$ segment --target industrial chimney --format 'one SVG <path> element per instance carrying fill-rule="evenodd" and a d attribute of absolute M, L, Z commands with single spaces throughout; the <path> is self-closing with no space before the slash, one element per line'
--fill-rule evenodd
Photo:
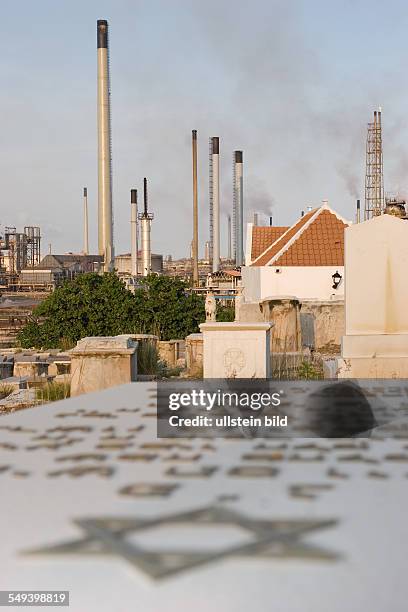
<path fill-rule="evenodd" d="M 137 211 L 137 189 L 131 189 L 131 276 L 136 277 L 138 273 L 138 244 Z"/>
<path fill-rule="evenodd" d="M 83 238 L 83 251 L 85 255 L 89 255 L 89 246 L 88 223 L 88 210 L 87 191 L 87 187 L 84 187 L 83 192 L 83 222 L 84 224 L 83 229 L 84 233 Z"/>
<path fill-rule="evenodd" d="M 109 49 L 108 42 L 108 22 L 104 20 L 97 20 L 97 113 L 98 135 L 98 252 L 104 259 L 104 271 L 112 270 L 114 262 L 113 231 L 112 192 L 111 136 L 110 109 Z"/>
<path fill-rule="evenodd" d="M 144 209 L 143 213 L 139 213 L 138 217 L 141 222 L 141 239 L 142 261 L 143 276 L 148 276 L 151 272 L 151 222 L 154 217 L 153 214 L 148 212 L 147 185 L 147 179 L 144 177 Z"/>
<path fill-rule="evenodd" d="M 219 190 L 219 137 L 212 137 L 210 140 L 210 174 L 209 178 L 210 192 L 210 256 L 212 260 L 212 271 L 215 272 L 219 270 L 220 258 L 220 213 Z"/>
<path fill-rule="evenodd" d="M 192 249 L 193 271 L 193 278 L 194 286 L 199 286 L 198 253 L 198 195 L 197 172 L 197 130 L 192 130 L 192 143 L 193 187 L 193 234 Z"/>
<path fill-rule="evenodd" d="M 360 199 L 357 199 L 356 222 L 359 223 L 360 223 L 361 212 L 360 211 Z"/>
<path fill-rule="evenodd" d="M 228 260 L 231 261 L 232 255 L 232 242 L 231 223 L 231 215 L 228 215 Z"/>
<path fill-rule="evenodd" d="M 243 151 L 234 151 L 233 178 L 233 209 L 234 231 L 234 241 L 235 247 L 234 252 L 236 265 L 239 266 L 243 265 L 244 261 L 243 242 L 243 163 Z"/>

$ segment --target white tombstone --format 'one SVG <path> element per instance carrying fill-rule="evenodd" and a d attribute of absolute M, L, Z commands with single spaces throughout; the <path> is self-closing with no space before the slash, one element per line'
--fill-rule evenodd
<path fill-rule="evenodd" d="M 271 377 L 270 335 L 271 323 L 257 323 L 217 322 L 200 324 L 200 329 L 203 334 L 204 342 L 203 378 L 255 378 L 264 379 Z"/>
<path fill-rule="evenodd" d="M 339 363 L 338 377 L 343 378 L 408 378 L 408 285 L 407 281 L 408 259 L 408 221 L 386 214 L 362 223 L 350 226 L 345 231 L 345 318 L 346 334 L 342 340 L 342 359 Z"/>

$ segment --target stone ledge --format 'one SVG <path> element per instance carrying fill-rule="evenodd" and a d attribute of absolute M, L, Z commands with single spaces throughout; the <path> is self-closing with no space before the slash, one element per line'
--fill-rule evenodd
<path fill-rule="evenodd" d="M 228 322 L 213 322 L 209 323 L 204 323 L 200 324 L 200 329 L 202 332 L 215 331 L 228 331 L 232 332 L 249 331 L 268 331 L 273 327 L 274 323 L 250 323 Z"/>
<path fill-rule="evenodd" d="M 371 334 L 347 335 L 342 337 L 342 355 L 345 359 L 352 358 L 408 358 L 408 334 L 400 333 L 402 334 Z"/>

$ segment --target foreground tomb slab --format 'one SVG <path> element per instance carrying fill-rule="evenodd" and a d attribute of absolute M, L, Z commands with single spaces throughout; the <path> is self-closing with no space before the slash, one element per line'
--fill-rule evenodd
<path fill-rule="evenodd" d="M 403 425 L 389 423 L 381 438 L 342 440 L 317 440 L 303 439 L 280 441 L 256 439 L 212 440 L 210 445 L 201 439 L 158 440 L 156 420 L 142 416 L 156 389 L 155 383 L 141 383 L 122 386 L 20 411 L 0 417 L 0 450 L 1 536 L 0 559 L 4 589 L 69 589 L 73 612 L 109 612 L 136 608 L 147 612 L 168 611 L 231 612 L 256 612 L 313 610 L 317 612 L 357 610 L 405 612 L 408 593 L 406 574 L 406 509 L 408 502 L 406 440 L 393 437 L 408 431 Z M 102 452 L 95 449 L 107 434 L 122 438 L 142 423 L 129 453 L 156 453 L 155 461 L 123 461 L 123 451 Z M 74 446 L 53 451 L 42 447 L 34 451 L 26 448 L 37 443 L 33 438 L 63 434 L 80 439 Z M 164 475 L 171 464 L 166 459 L 176 453 L 185 457 L 202 454 L 196 462 L 177 464 L 177 473 L 190 471 L 188 478 Z M 243 455 L 279 452 L 284 456 L 277 463 L 248 461 Z M 48 473 L 71 467 L 94 467 L 93 471 L 49 477 Z M 406 395 L 400 390 L 398 397 L 386 397 L 386 404 L 396 407 L 400 419 Z M 303 457 L 323 452 L 326 461 L 290 461 L 294 451 Z M 306 487 L 307 497 L 292 496 L 290 486 Z M 215 464 L 219 469 L 209 477 L 203 477 L 201 469 Z M 280 470 L 273 476 L 260 477 L 263 468 Z M 102 467 L 114 468 L 114 472 L 106 478 Z M 169 495 L 153 495 L 154 490 L 164 492 L 172 487 Z M 131 486 L 130 494 L 120 493 L 122 488 Z M 228 473 L 240 465 L 240 475 Z M 104 462 L 97 459 L 99 454 L 108 456 Z"/>

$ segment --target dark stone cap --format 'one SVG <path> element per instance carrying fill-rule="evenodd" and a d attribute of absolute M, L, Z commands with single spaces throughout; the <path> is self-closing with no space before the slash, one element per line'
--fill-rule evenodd
<path fill-rule="evenodd" d="M 108 22 L 105 20 L 98 20 L 97 23 L 97 48 L 108 48 Z"/>
<path fill-rule="evenodd" d="M 219 154 L 219 137 L 212 137 L 212 153 L 215 154 Z"/>
<path fill-rule="evenodd" d="M 243 163 L 243 152 L 241 151 L 234 151 L 234 157 L 235 163 Z"/>
<path fill-rule="evenodd" d="M 87 197 L 87 187 L 84 187 L 83 192 L 84 197 Z"/>
<path fill-rule="evenodd" d="M 131 189 L 131 203 L 137 203 L 137 190 L 135 189 Z"/>

